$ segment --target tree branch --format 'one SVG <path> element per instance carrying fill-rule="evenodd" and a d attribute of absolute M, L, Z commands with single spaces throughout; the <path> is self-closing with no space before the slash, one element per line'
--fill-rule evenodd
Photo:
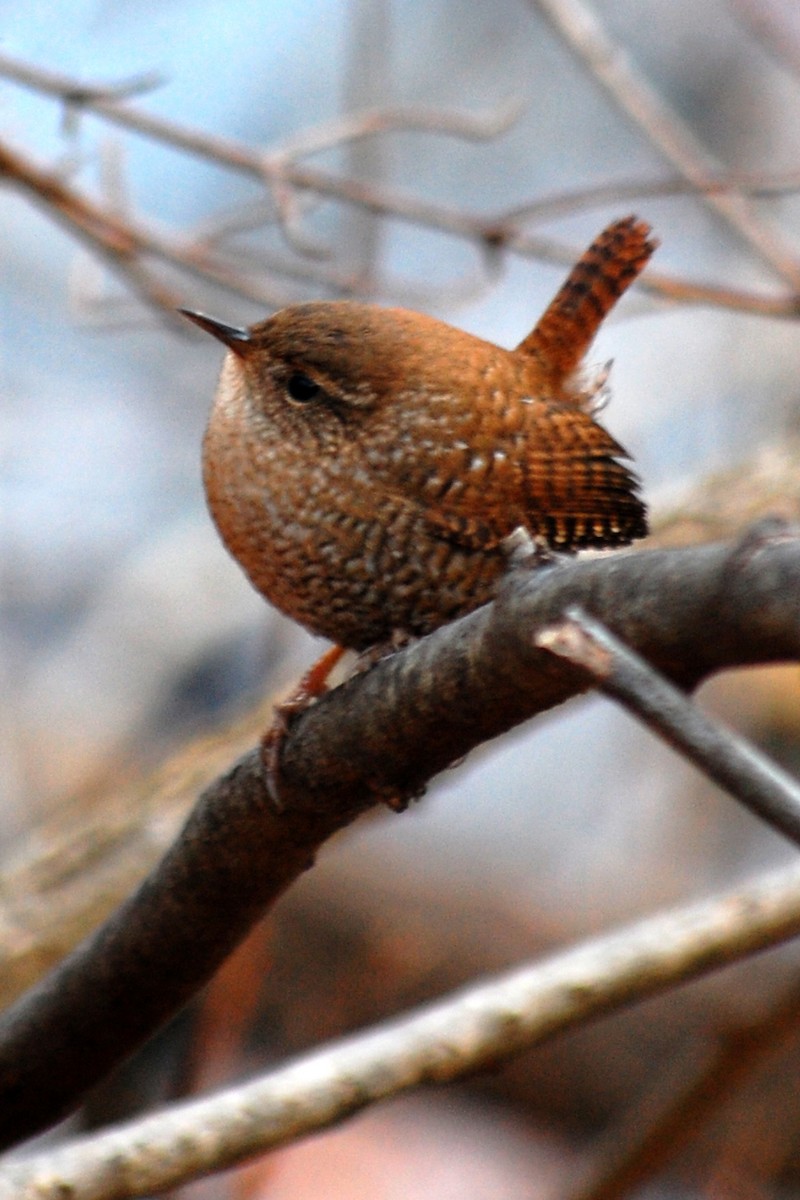
<path fill-rule="evenodd" d="M 428 1082 L 449 1082 L 505 1059 L 593 1017 L 658 992 L 784 940 L 800 931 L 800 868 L 794 866 L 761 877 L 729 893 L 651 917 L 536 963 L 517 968 L 418 1010 L 314 1052 L 266 1076 L 207 1098 L 177 1104 L 156 1114 L 76 1141 L 73 1145 L 0 1169 L 0 1200 L 60 1200 L 112 1200 L 152 1194 L 332 1125 L 368 1105 Z"/>
<path fill-rule="evenodd" d="M 116 125 L 255 180 L 271 199 L 270 214 L 282 218 L 291 244 L 308 246 L 308 237 L 295 226 L 297 196 L 323 197 L 380 216 L 447 234 L 473 244 L 485 265 L 494 265 L 500 252 L 572 267 L 581 249 L 525 230 L 522 218 L 536 214 L 536 204 L 517 206 L 512 211 L 484 215 L 362 179 L 343 177 L 297 158 L 316 149 L 313 132 L 270 150 L 173 122 L 129 103 L 125 88 L 93 87 L 71 77 L 40 69 L 0 53 L 0 77 L 60 99 L 74 111 L 79 106 Z M 234 255 L 212 254 L 207 241 L 164 236 L 141 221 L 122 223 L 117 213 L 106 211 L 75 192 L 69 210 L 55 202 L 55 213 L 78 236 L 108 260 L 146 302 L 172 314 L 169 294 L 141 263 L 144 253 L 264 306 L 274 307 L 291 301 L 264 272 L 254 278 L 252 253 L 238 265 Z M 676 303 L 703 304 L 756 315 L 794 319 L 800 310 L 793 261 L 776 237 L 750 217 L 738 227 L 792 287 L 781 295 L 763 295 L 749 290 L 704 283 L 649 270 L 640 285 L 649 293 Z M 321 128 L 318 138 L 351 139 L 393 129 L 423 130 L 463 138 L 490 138 L 502 129 L 509 112 L 465 117 L 411 108 L 355 115 L 337 129 Z M 309 276 L 343 294 L 384 294 L 388 289 L 384 280 L 360 280 L 351 273 L 299 257 L 294 262 L 270 264 L 275 277 Z M 732 187 L 705 168 L 688 171 L 678 162 L 685 180 L 710 202 L 731 212 L 745 211 L 742 196 L 728 194 Z M 15 167 L 5 177 L 41 200 L 36 176 L 60 188 L 54 172 L 25 164 L 14 151 Z M 92 227 L 83 223 L 81 209 L 91 216 Z M 577 204 L 589 204 L 582 192 L 577 192 Z M 560 196 L 556 205 L 563 209 L 566 198 Z M 767 189 L 772 177 L 764 176 Z"/>
<path fill-rule="evenodd" d="M 800 287 L 800 272 L 793 247 L 763 223 L 758 213 L 743 195 L 733 195 L 707 190 L 704 185 L 720 166 L 690 128 L 636 69 L 621 46 L 616 44 L 590 5 L 583 0 L 530 0 L 549 22 L 614 103 L 646 137 L 652 146 L 675 167 L 690 184 L 694 185 L 707 204 L 796 292 Z"/>
<path fill-rule="evenodd" d="M 98 925 L 139 883 L 173 841 L 196 795 L 254 743 L 270 720 L 271 702 L 267 699 L 245 718 L 210 737 L 193 740 L 155 772 L 90 800 L 83 796 L 65 800 L 47 819 L 4 855 L 0 908 L 0 1007 L 10 1003 L 72 949 L 87 932 Z M 789 523 L 800 523 L 800 448 L 788 437 L 778 444 L 761 447 L 750 460 L 706 479 L 691 489 L 673 511 L 655 516 L 649 547 L 684 546 L 726 539 L 765 512 L 780 513 Z"/>
<path fill-rule="evenodd" d="M 752 529 L 738 544 L 612 555 L 512 573 L 494 603 L 420 641 L 331 692 L 299 719 L 285 742 L 281 771 L 282 812 L 275 812 L 266 793 L 257 751 L 250 752 L 205 792 L 175 845 L 131 899 L 60 967 L 0 1019 L 0 1143 L 7 1145 L 42 1128 L 78 1102 L 85 1091 L 167 1020 L 205 982 L 255 921 L 311 862 L 323 841 L 381 798 L 418 795 L 431 777 L 484 741 L 588 688 L 588 673 L 534 646 L 536 630 L 557 621 L 569 606 L 578 604 L 680 686 L 689 687 L 723 667 L 800 658 L 800 536 L 774 520 Z"/>
<path fill-rule="evenodd" d="M 612 636 L 607 629 L 574 608 L 567 611 L 565 620 L 536 634 L 536 644 L 589 671 L 601 690 L 633 713 L 708 775 L 712 780 L 795 844 L 800 846 L 800 786 L 797 781 L 741 738 L 712 721 L 678 689 L 666 681 L 645 662 Z"/>

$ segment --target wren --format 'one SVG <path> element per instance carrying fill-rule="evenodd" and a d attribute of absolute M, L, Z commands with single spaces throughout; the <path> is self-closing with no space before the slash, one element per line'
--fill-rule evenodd
<path fill-rule="evenodd" d="M 647 225 L 629 216 L 610 225 L 585 252 L 534 329 L 515 350 L 507 350 L 416 312 L 344 301 L 302 303 L 285 309 L 246 330 L 185 310 L 187 316 L 228 347 L 204 442 L 204 480 L 209 506 L 223 540 L 255 586 L 269 601 L 313 632 L 360 651 L 401 634 L 421 636 L 491 600 L 507 567 L 506 539 L 520 528 L 557 550 L 621 546 L 647 534 L 646 511 L 625 451 L 593 417 L 599 388 L 582 371 L 582 361 L 603 318 L 643 268 L 655 248 Z"/>

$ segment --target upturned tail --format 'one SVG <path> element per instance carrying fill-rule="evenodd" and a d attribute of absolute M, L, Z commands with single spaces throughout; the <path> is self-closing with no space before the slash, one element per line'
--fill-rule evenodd
<path fill-rule="evenodd" d="M 518 351 L 534 357 L 547 378 L 556 386 L 578 368 L 603 319 L 642 270 L 659 243 L 650 237 L 652 228 L 632 215 L 610 224 L 584 253 L 533 330 L 519 345 Z"/>

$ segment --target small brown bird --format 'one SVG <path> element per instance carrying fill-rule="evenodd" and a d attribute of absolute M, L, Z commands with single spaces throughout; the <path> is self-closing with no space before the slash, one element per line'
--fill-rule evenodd
<path fill-rule="evenodd" d="M 625 545 L 647 533 L 645 509 L 623 449 L 592 416 L 598 389 L 581 372 L 582 360 L 603 318 L 642 269 L 655 248 L 648 226 L 630 216 L 609 226 L 584 254 L 537 325 L 515 350 L 506 350 L 419 313 L 343 301 L 307 303 L 287 308 L 249 329 L 230 327 L 198 313 L 185 314 L 228 347 L 204 443 L 204 479 L 210 510 L 227 547 L 264 597 L 312 631 L 360 651 L 400 633 L 422 635 L 490 600 L 507 565 L 506 538 L 520 527 L 559 550 Z"/>

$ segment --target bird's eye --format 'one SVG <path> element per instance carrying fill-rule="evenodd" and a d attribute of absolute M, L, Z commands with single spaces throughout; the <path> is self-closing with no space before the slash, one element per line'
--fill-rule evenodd
<path fill-rule="evenodd" d="M 305 403 L 310 401 L 319 396 L 322 390 L 319 384 L 304 372 L 292 372 L 287 381 L 286 388 L 288 396 L 296 402 Z"/>

